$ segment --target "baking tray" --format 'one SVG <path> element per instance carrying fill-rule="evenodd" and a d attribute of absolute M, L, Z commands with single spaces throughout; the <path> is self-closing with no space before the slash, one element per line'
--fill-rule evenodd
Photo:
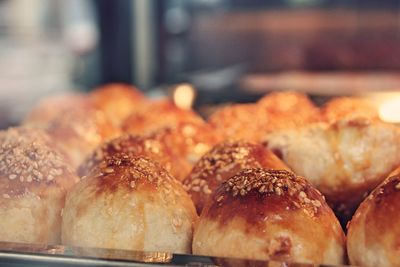
<path fill-rule="evenodd" d="M 48 245 L 0 242 L 0 266 L 55 266 L 59 267 L 70 266 L 83 266 L 138 267 L 161 266 L 188 266 L 192 267 L 233 266 L 252 266 L 257 267 L 261 266 L 286 267 L 305 267 L 328 266 L 326 265 L 293 263 L 273 261 L 246 260 L 240 259 L 211 257 L 180 254 L 175 254 L 167 252 L 149 252 L 122 250 L 92 248 L 74 247 L 58 245 Z"/>

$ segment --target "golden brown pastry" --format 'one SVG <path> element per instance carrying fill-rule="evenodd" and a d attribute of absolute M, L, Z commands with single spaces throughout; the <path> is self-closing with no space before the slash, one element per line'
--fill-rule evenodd
<path fill-rule="evenodd" d="M 199 116 L 192 110 L 185 110 L 178 107 L 172 102 L 168 100 L 151 101 L 148 105 L 144 105 L 141 110 L 132 114 L 126 119 L 122 125 L 122 128 L 124 132 L 141 135 L 148 134 L 166 127 L 174 127 L 178 124 L 182 122 L 197 123 L 204 123 L 203 119 Z"/>
<path fill-rule="evenodd" d="M 173 157 L 169 149 L 165 145 L 155 138 L 128 134 L 125 134 L 121 136 L 103 143 L 98 147 L 95 150 L 84 162 L 78 169 L 78 173 L 81 177 L 87 175 L 92 169 L 97 167 L 103 161 L 122 154 L 131 157 L 136 157 L 143 156 L 156 161 L 168 171 L 171 172 Z"/>
<path fill-rule="evenodd" d="M 286 165 L 270 151 L 260 144 L 243 141 L 238 141 L 234 142 L 225 142 L 217 145 L 210 151 L 203 156 L 194 166 L 190 173 L 183 182 L 184 187 L 191 196 L 199 215 L 205 204 L 210 198 L 213 191 L 223 182 L 245 168 L 254 168 L 281 169 L 289 169 Z"/>
<path fill-rule="evenodd" d="M 64 162 L 64 158 L 53 149 L 49 137 L 39 130 L 23 128 L 13 128 L 0 132 L 0 237 L 0 241 L 52 244 L 59 244 L 61 231 L 61 213 L 64 203 L 66 192 L 78 181 L 78 177 L 74 175 Z"/>
<path fill-rule="evenodd" d="M 319 110 L 308 97 L 308 96 L 302 93 L 298 92 L 290 91 L 285 92 L 274 92 L 266 95 L 259 100 L 257 104 L 268 110 L 268 112 L 277 114 L 296 115 L 300 115 L 303 117 L 313 117 L 318 114 Z"/>
<path fill-rule="evenodd" d="M 33 126 L 45 127 L 50 122 L 57 116 L 60 114 L 65 113 L 77 108 L 79 109 L 83 109 L 87 107 L 93 107 L 93 104 L 85 95 L 76 93 L 71 93 L 73 94 L 68 94 L 52 96 L 45 98 L 38 103 L 26 116 L 24 120 L 23 124 Z"/>
<path fill-rule="evenodd" d="M 279 93 L 272 93 L 267 95 L 262 98 L 255 104 L 236 104 L 221 108 L 209 117 L 208 121 L 214 127 L 223 135 L 225 139 L 242 140 L 257 142 L 262 141 L 265 134 L 276 131 L 280 129 L 288 129 L 311 123 L 319 120 L 319 109 L 310 101 L 306 95 L 294 92 L 281 92 Z"/>
<path fill-rule="evenodd" d="M 323 196 L 304 179 L 288 171 L 282 170 L 269 170 L 257 168 L 243 170 L 223 183 L 212 196 L 213 200 L 207 203 L 201 215 L 195 230 L 193 242 L 193 254 L 265 260 L 270 259 L 309 263 L 343 264 L 345 255 L 344 246 L 345 238 L 339 223 L 332 211 L 325 202 Z"/>
<path fill-rule="evenodd" d="M 69 192 L 67 197 L 63 215 L 62 240 L 64 244 L 68 245 L 144 251 L 165 251 L 181 253 L 190 253 L 192 237 L 193 226 L 197 219 L 195 208 L 189 196 L 178 181 L 168 174 L 160 165 L 146 158 L 131 158 L 127 156 L 120 156 L 107 159 L 95 169 Z"/>
<path fill-rule="evenodd" d="M 222 140 L 221 136 L 209 125 L 205 123 L 180 122 L 174 126 L 161 129 L 148 136 L 159 141 L 171 152 L 171 155 L 173 164 L 171 168 L 171 172 L 178 180 L 182 181 L 188 174 L 191 170 L 194 164 L 207 152 L 216 144 Z"/>
<path fill-rule="evenodd" d="M 255 142 L 259 142 L 264 136 L 267 131 L 269 117 L 267 113 L 256 104 L 234 104 L 219 109 L 208 118 L 210 125 L 215 128 L 217 132 L 227 140 L 243 140 Z"/>
<path fill-rule="evenodd" d="M 56 143 L 59 148 L 66 154 L 72 163 L 73 168 L 77 168 L 90 153 L 102 142 L 118 135 L 119 131 L 106 117 L 103 112 L 90 107 L 86 107 L 84 108 L 77 108 L 64 113 L 59 114 L 48 123 L 44 128 Z"/>
<path fill-rule="evenodd" d="M 400 131 L 398 127 L 375 120 L 359 118 L 357 119 L 343 119 L 331 124 L 325 123 L 314 124 L 304 127 L 273 133 L 266 136 L 266 145 L 280 157 L 296 173 L 308 178 L 313 185 L 324 194 L 328 202 L 343 222 L 350 218 L 355 209 L 365 196 L 383 180 L 391 170 L 400 164 Z"/>
<path fill-rule="evenodd" d="M 367 100 L 355 97 L 339 97 L 331 100 L 324 105 L 321 109 L 323 119 L 329 122 L 333 122 L 339 119 L 346 118 L 350 119 L 352 118 L 363 117 L 373 119 L 379 119 L 379 114 L 377 108 L 371 103 Z"/>
<path fill-rule="evenodd" d="M 400 189 L 400 169 L 397 169 L 362 202 L 349 224 L 348 228 L 347 247 L 349 259 L 351 264 L 361 266 L 400 266 L 400 252 L 399 248 L 400 240 L 400 227 L 398 223 L 400 219 Z"/>
<path fill-rule="evenodd" d="M 131 114 L 141 109 L 143 105 L 146 105 L 148 101 L 142 93 L 136 88 L 132 86 L 125 84 L 120 84 L 109 84 L 96 89 L 89 94 L 90 101 L 93 101 L 94 105 L 105 113 L 109 120 L 116 126 L 120 126 L 125 119 Z"/>

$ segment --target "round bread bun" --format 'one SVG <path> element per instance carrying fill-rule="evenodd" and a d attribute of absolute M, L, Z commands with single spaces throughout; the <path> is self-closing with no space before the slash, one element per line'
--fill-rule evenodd
<path fill-rule="evenodd" d="M 290 91 L 286 92 L 276 92 L 270 93 L 261 98 L 257 103 L 259 105 L 268 110 L 270 113 L 281 114 L 301 115 L 303 117 L 313 117 L 319 114 L 319 110 L 308 97 L 306 94 L 298 92 Z"/>
<path fill-rule="evenodd" d="M 166 127 L 173 127 L 182 122 L 204 123 L 203 119 L 192 110 L 188 110 L 182 109 L 178 107 L 172 102 L 168 100 L 160 100 L 151 102 L 147 105 L 146 105 L 139 111 L 132 114 L 126 119 L 122 125 L 122 130 L 125 132 L 140 135 L 149 134 Z"/>
<path fill-rule="evenodd" d="M 370 102 L 365 99 L 354 97 L 339 97 L 331 100 L 324 105 L 321 109 L 323 119 L 329 122 L 333 122 L 340 119 L 345 118 L 351 119 L 352 118 L 363 117 L 373 119 L 379 119 L 379 113 L 376 107 Z"/>
<path fill-rule="evenodd" d="M 208 118 L 208 121 L 224 139 L 231 140 L 243 140 L 255 142 L 258 142 L 262 140 L 267 130 L 269 119 L 268 114 L 256 104 L 233 104 L 219 109 Z"/>
<path fill-rule="evenodd" d="M 267 135 L 265 141 L 267 147 L 277 154 L 294 172 L 307 178 L 317 189 L 321 191 L 344 225 L 350 218 L 360 203 L 395 167 L 400 165 L 400 129 L 396 126 L 379 121 L 362 118 L 356 119 L 342 119 L 332 123 L 318 123 L 303 127 L 280 131 Z"/>
<path fill-rule="evenodd" d="M 127 156 L 121 156 L 107 159 L 95 169 L 68 193 L 63 214 L 62 237 L 63 244 L 76 246 L 145 251 L 161 251 L 181 253 L 191 253 L 193 226 L 197 219 L 195 208 L 189 196 L 178 181 L 171 176 L 158 164 L 146 158 L 131 158 Z"/>
<path fill-rule="evenodd" d="M 68 112 L 73 109 L 78 107 L 80 108 L 91 107 L 92 105 L 91 101 L 85 95 L 76 93 L 69 93 L 71 94 L 58 95 L 45 98 L 38 103 L 26 116 L 23 122 L 24 125 L 44 127 L 48 125 L 54 118 L 60 114 Z"/>
<path fill-rule="evenodd" d="M 109 84 L 96 89 L 89 94 L 89 98 L 93 101 L 94 105 L 105 113 L 109 120 L 116 126 L 120 126 L 125 119 L 131 114 L 141 109 L 143 105 L 146 105 L 148 100 L 145 97 L 138 89 L 132 86 L 125 84 L 120 84 Z"/>
<path fill-rule="evenodd" d="M 398 223 L 400 219 L 400 189 L 400 169 L 397 169 L 362 202 L 348 226 L 347 247 L 349 259 L 351 264 L 361 266 L 400 266 L 400 252 L 399 248 L 400 240 L 400 227 Z"/>
<path fill-rule="evenodd" d="M 249 168 L 285 169 L 289 169 L 286 165 L 270 151 L 260 144 L 243 141 L 228 141 L 217 145 L 210 151 L 203 156 L 194 166 L 190 173 L 183 182 L 184 187 L 191 196 L 197 211 L 200 215 L 205 204 L 211 197 L 212 192 L 223 182 L 234 175 L 241 170 Z"/>
<path fill-rule="evenodd" d="M 50 146 L 50 138 L 37 129 L 21 128 L 12 128 L 0 133 L 0 241 L 51 244 L 60 244 L 61 224 L 61 213 L 64 203 L 66 192 L 78 181 L 78 177 L 74 175 L 64 161 L 63 157 Z"/>
<path fill-rule="evenodd" d="M 146 157 L 157 162 L 169 172 L 171 172 L 173 155 L 165 145 L 155 138 L 128 134 L 125 134 L 121 136 L 103 143 L 98 147 L 95 150 L 85 161 L 79 168 L 78 171 L 79 176 L 86 176 L 92 169 L 97 167 L 103 161 L 122 154 L 131 157 L 137 157 L 141 156 Z"/>
<path fill-rule="evenodd" d="M 172 163 L 171 172 L 178 180 L 182 181 L 189 173 L 196 162 L 215 145 L 222 140 L 221 136 L 209 125 L 204 122 L 200 123 L 186 122 L 180 122 L 172 127 L 168 127 L 158 130 L 148 137 L 157 140 L 170 151 L 171 159 Z"/>
<path fill-rule="evenodd" d="M 43 128 L 52 138 L 60 149 L 67 155 L 71 162 L 74 169 L 76 169 L 93 150 L 102 142 L 116 136 L 120 133 L 107 118 L 104 113 L 91 107 L 89 107 L 72 109 L 67 112 L 59 114 Z"/>
<path fill-rule="evenodd" d="M 269 170 L 256 168 L 242 170 L 221 185 L 212 196 L 213 201 L 207 203 L 201 215 L 195 230 L 193 242 L 193 253 L 200 255 L 265 260 L 272 259 L 293 262 L 335 264 L 343 264 L 345 255 L 344 246 L 345 238 L 342 229 L 333 212 L 325 202 L 323 196 L 304 179 L 286 170 Z"/>

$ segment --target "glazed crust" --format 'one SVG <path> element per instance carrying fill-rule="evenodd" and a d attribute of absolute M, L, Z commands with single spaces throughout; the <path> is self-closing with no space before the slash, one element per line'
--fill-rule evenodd
<path fill-rule="evenodd" d="M 231 141 L 221 143 L 217 145 L 210 151 L 203 156 L 195 165 L 190 173 L 183 182 L 184 187 L 191 196 L 197 211 L 200 215 L 205 204 L 210 198 L 213 191 L 223 182 L 234 175 L 242 169 L 251 168 L 285 169 L 289 168 L 271 152 L 260 144 L 242 141 Z"/>
<path fill-rule="evenodd" d="M 114 125 L 114 126 L 119 127 L 128 116 L 142 109 L 144 105 L 148 105 L 148 101 L 144 95 L 136 88 L 126 84 L 122 84 L 117 83 L 113 84 L 110 84 L 97 88 L 89 94 L 89 98 L 97 108 L 103 111 L 108 118 Z"/>
<path fill-rule="evenodd" d="M 178 107 L 169 100 L 160 100 L 158 101 L 153 101 L 146 105 L 139 111 L 132 114 L 126 119 L 122 125 L 122 130 L 127 133 L 136 134 L 140 135 L 149 134 L 161 129 L 168 127 L 174 127 L 182 122 L 203 123 L 203 119 L 199 116 L 192 110 L 185 110 Z"/>
<path fill-rule="evenodd" d="M 51 144 L 49 137 L 39 130 L 31 128 L 13 128 L 0 132 L 0 241 L 59 244 L 61 229 L 61 211 L 63 207 L 66 192 L 78 181 L 78 177 L 73 174 L 62 155 L 56 152 Z"/>
<path fill-rule="evenodd" d="M 343 263 L 344 257 L 344 235 L 339 223 L 331 210 L 325 202 L 322 195 L 304 179 L 288 171 L 283 170 L 245 169 L 229 179 L 220 186 L 212 196 L 213 200 L 206 204 L 195 231 L 193 243 L 193 252 L 197 254 L 248 259 L 275 259 L 288 261 L 339 264 Z"/>
<path fill-rule="evenodd" d="M 208 119 L 208 121 L 225 140 L 243 140 L 255 142 L 260 141 L 265 134 L 268 120 L 268 116 L 257 104 L 235 104 L 221 108 L 211 115 Z"/>
<path fill-rule="evenodd" d="M 210 124 L 218 130 L 225 139 L 238 140 L 244 140 L 256 142 L 262 141 L 266 133 L 270 133 L 282 129 L 288 129 L 308 124 L 320 120 L 319 109 L 310 101 L 306 95 L 294 92 L 283 92 L 279 93 L 272 93 L 267 95 L 262 98 L 255 104 L 236 104 L 221 108 L 211 115 L 208 120 Z"/>
<path fill-rule="evenodd" d="M 363 266 L 396 266 L 400 264 L 400 253 L 399 249 L 400 239 L 400 228 L 398 224 L 400 217 L 399 211 L 400 207 L 400 169 L 397 169 L 362 202 L 348 226 L 348 234 L 347 243 L 349 259 L 351 264 Z"/>
<path fill-rule="evenodd" d="M 168 171 L 171 172 L 173 155 L 171 153 L 159 140 L 149 137 L 126 134 L 103 143 L 91 154 L 79 168 L 78 171 L 79 176 L 85 176 L 89 174 L 92 169 L 96 167 L 105 160 L 110 159 L 119 155 L 126 155 L 130 157 L 136 157 L 143 156 L 156 161 Z"/>
<path fill-rule="evenodd" d="M 69 245 L 145 251 L 166 251 L 180 253 L 190 253 L 193 227 L 197 217 L 194 206 L 181 184 L 171 176 L 158 164 L 146 158 L 133 158 L 119 155 L 104 161 L 91 171 L 89 175 L 69 192 L 63 214 L 62 240 L 64 244 Z"/>
<path fill-rule="evenodd" d="M 379 119 L 379 114 L 377 108 L 373 104 L 368 101 L 364 99 L 353 97 L 339 97 L 331 100 L 324 105 L 321 110 L 322 119 L 328 122 L 333 122 L 345 118 L 351 119 L 352 118 L 363 117 L 371 119 Z"/>

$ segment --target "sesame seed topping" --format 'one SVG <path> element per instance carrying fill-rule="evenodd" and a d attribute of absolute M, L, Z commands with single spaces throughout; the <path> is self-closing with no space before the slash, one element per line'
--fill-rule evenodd
<path fill-rule="evenodd" d="M 102 162 L 90 172 L 89 176 L 94 176 L 98 173 L 97 177 L 101 179 L 105 184 L 105 187 L 113 187 L 109 184 L 125 184 L 131 188 L 137 188 L 138 183 L 143 181 L 152 183 L 156 186 L 162 186 L 163 189 L 168 190 L 170 189 L 169 181 L 176 180 L 156 162 L 150 159 L 142 157 L 131 158 L 122 154 L 118 154 L 109 158 L 108 158 Z"/>
<path fill-rule="evenodd" d="M 21 128 L 11 128 L 5 131 L 0 131 L 0 175 L 7 177 L 9 180 L 32 183 L 30 182 L 51 181 L 63 174 L 63 170 L 59 167 L 67 168 L 61 155 L 56 152 L 53 148 L 49 137 L 43 132 L 37 129 L 20 127 Z"/>
<path fill-rule="evenodd" d="M 183 182 L 187 191 L 202 192 L 205 194 L 209 194 L 215 188 L 211 186 L 210 179 L 218 180 L 218 184 L 228 177 L 225 175 L 238 168 L 240 169 L 257 167 L 261 167 L 260 163 L 251 154 L 255 150 L 259 148 L 258 145 L 251 143 L 242 141 L 230 142 L 229 141 L 217 145 L 200 159 L 194 167 L 190 175 Z"/>
<path fill-rule="evenodd" d="M 400 182 L 396 184 L 395 187 L 396 189 L 400 190 Z"/>
<path fill-rule="evenodd" d="M 255 192 L 264 195 L 274 195 L 279 197 L 285 195 L 290 195 L 293 205 L 298 208 L 303 207 L 315 213 L 317 212 L 318 208 L 322 206 L 322 203 L 317 199 L 310 198 L 306 192 L 311 188 L 305 180 L 304 178 L 297 176 L 293 173 L 285 170 L 270 170 L 259 168 L 252 169 L 246 169 L 241 171 L 222 184 L 224 190 L 222 191 L 227 193 L 234 197 L 245 197 L 250 192 Z M 221 198 L 222 194 L 217 200 Z"/>
<path fill-rule="evenodd" d="M 120 157 L 137 157 L 142 156 L 147 157 L 156 161 L 161 164 L 169 170 L 168 165 L 165 148 L 163 146 L 160 142 L 150 137 L 144 136 L 138 136 L 130 134 L 126 134 L 114 139 L 104 143 L 94 151 L 90 157 L 79 167 L 78 173 L 82 176 L 87 175 L 88 172 L 99 164 L 104 160 L 110 160 L 112 157 L 120 155 Z"/>

